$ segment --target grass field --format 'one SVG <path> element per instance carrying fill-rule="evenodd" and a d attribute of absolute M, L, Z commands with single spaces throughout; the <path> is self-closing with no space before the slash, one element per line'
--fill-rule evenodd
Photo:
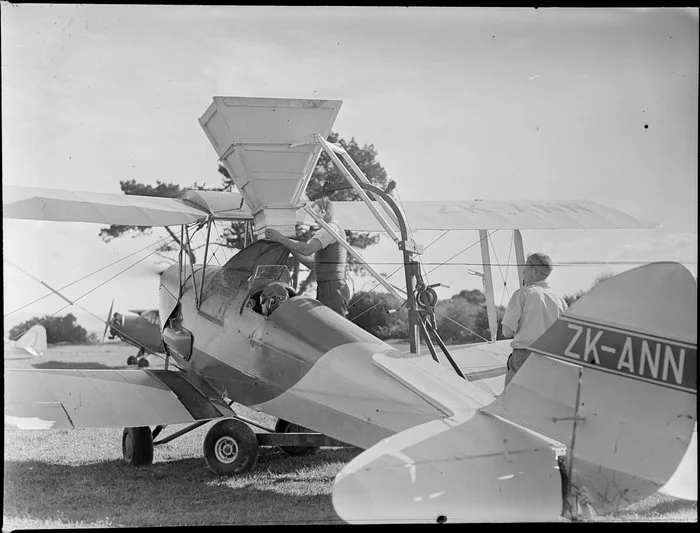
<path fill-rule="evenodd" d="M 309 457 L 290 457 L 275 448 L 262 448 L 257 466 L 253 472 L 235 477 L 217 477 L 208 470 L 202 456 L 202 443 L 209 423 L 167 444 L 156 447 L 153 466 L 138 468 L 122 463 L 121 429 L 97 429 L 42 431 L 4 431 L 4 462 L 3 531 L 18 529 L 224 525 L 311 524 L 336 524 L 340 522 L 332 507 L 331 492 L 335 474 L 360 451 L 353 448 L 326 448 Z M 120 343 L 99 346 L 52 346 L 45 355 L 35 360 L 6 362 L 7 367 L 119 368 L 126 368 L 125 360 L 136 350 Z M 665 522 L 697 522 L 697 503 L 656 494 L 614 515 L 591 518 L 592 521 Z M 241 407 L 238 413 L 272 427 L 275 419 Z M 185 426 L 174 426 L 165 430 L 169 433 Z"/>

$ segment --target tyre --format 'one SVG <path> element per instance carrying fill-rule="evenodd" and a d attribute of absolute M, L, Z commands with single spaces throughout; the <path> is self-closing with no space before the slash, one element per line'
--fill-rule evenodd
<path fill-rule="evenodd" d="M 145 357 L 143 357 L 138 359 L 138 363 L 137 363 L 139 368 L 147 367 L 150 365 L 149 360 Z"/>
<path fill-rule="evenodd" d="M 136 357 L 132 355 L 127 358 L 127 365 L 133 365 L 137 364 L 138 361 Z"/>
<path fill-rule="evenodd" d="M 124 461 L 128 464 L 135 466 L 144 466 L 152 464 L 153 460 L 153 440 L 151 431 L 149 427 L 129 427 L 124 429 L 122 437 L 122 448 Z"/>
<path fill-rule="evenodd" d="M 305 456 L 315 454 L 319 447 L 311 446 L 278 446 L 282 451 L 288 455 L 293 456 Z M 282 433 L 306 433 L 310 431 L 307 428 L 294 424 L 280 418 L 275 425 L 275 432 Z"/>
<path fill-rule="evenodd" d="M 241 421 L 234 419 L 226 419 L 218 422 L 210 428 L 204 440 L 203 449 L 205 461 L 209 469 L 217 475 L 230 475 L 242 473 L 252 470 L 258 460 L 259 447 L 255 433 L 248 425 Z"/>

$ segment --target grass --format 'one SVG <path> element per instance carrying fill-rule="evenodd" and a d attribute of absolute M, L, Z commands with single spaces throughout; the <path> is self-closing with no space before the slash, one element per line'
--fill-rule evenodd
<path fill-rule="evenodd" d="M 360 452 L 354 448 L 326 448 L 309 457 L 290 457 L 275 448 L 262 447 L 256 468 L 250 473 L 232 477 L 218 477 L 208 470 L 202 457 L 202 443 L 209 423 L 167 444 L 156 447 L 153 466 L 139 468 L 131 467 L 122 462 L 121 429 L 108 428 L 52 431 L 5 431 L 4 457 L 3 531 L 18 529 L 37 529 L 225 525 L 279 525 L 338 524 L 340 520 L 332 509 L 331 494 L 334 477 L 346 463 Z M 135 349 L 126 346 L 107 344 L 101 347 L 53 347 L 39 360 L 13 362 L 14 366 L 47 365 L 53 361 L 63 368 L 98 367 L 124 368 L 126 359 Z M 697 522 L 697 504 L 656 494 L 614 515 L 593 518 L 594 521 L 639 522 Z M 238 413 L 269 426 L 273 426 L 274 418 L 241 407 Z M 173 426 L 166 429 L 162 437 L 185 426 Z"/>

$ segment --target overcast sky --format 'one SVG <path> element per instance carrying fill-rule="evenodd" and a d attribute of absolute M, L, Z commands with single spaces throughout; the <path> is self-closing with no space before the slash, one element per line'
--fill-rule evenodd
<path fill-rule="evenodd" d="M 379 161 L 397 183 L 400 199 L 582 199 L 595 201 L 662 225 L 650 230 L 523 231 L 526 252 L 542 250 L 558 264 L 550 284 L 563 295 L 586 289 L 602 272 L 619 272 L 653 260 L 681 261 L 697 276 L 698 10 L 664 9 L 384 8 L 43 5 L 2 3 L 2 181 L 7 184 L 119 193 L 119 180 L 219 185 L 216 154 L 197 121 L 215 96 L 243 96 L 336 99 L 344 101 L 333 130 L 377 149 Z M 3 220 L 5 330 L 29 317 L 57 312 L 65 302 L 55 295 L 25 306 L 49 292 L 37 279 L 58 289 L 122 258 L 120 263 L 64 290 L 70 300 L 92 292 L 58 314 L 73 312 L 88 330 L 102 330 L 95 315 L 106 316 L 112 297 L 118 309 L 158 307 L 157 278 L 149 259 L 111 279 L 142 256 L 126 257 L 159 238 L 161 229 L 146 237 L 108 244 L 99 239 L 99 225 Z M 446 298 L 464 288 L 480 288 L 480 279 L 466 271 L 479 269 L 478 245 L 429 275 L 429 282 L 450 284 L 439 295 Z M 475 232 L 454 232 L 433 245 L 424 257 L 429 271 L 479 239 Z M 394 271 L 395 244 L 387 240 L 363 253 L 382 273 Z M 517 285 L 514 267 L 496 269 L 496 303 L 504 304 Z M 510 234 L 496 234 L 497 261 L 508 262 Z M 417 234 L 419 243 L 427 246 L 440 234 Z M 372 288 L 374 283 L 356 280 L 356 290 Z M 391 280 L 401 285 L 401 272 Z"/>

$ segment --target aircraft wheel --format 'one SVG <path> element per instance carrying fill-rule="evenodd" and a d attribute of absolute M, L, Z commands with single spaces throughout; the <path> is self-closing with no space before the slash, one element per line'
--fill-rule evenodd
<path fill-rule="evenodd" d="M 212 426 L 205 437 L 203 447 L 205 461 L 209 469 L 217 475 L 231 475 L 245 472 L 253 469 L 258 459 L 259 447 L 255 433 L 248 425 L 241 421 L 234 419 L 225 419 Z"/>
<path fill-rule="evenodd" d="M 293 456 L 305 456 L 315 454 L 319 447 L 311 446 L 280 446 L 279 448 L 288 455 Z M 280 418 L 275 425 L 275 432 L 282 433 L 305 433 L 310 431 L 307 428 L 294 424 Z"/>
<path fill-rule="evenodd" d="M 124 461 L 129 464 L 135 466 L 146 466 L 152 464 L 153 460 L 153 440 L 151 431 L 149 427 L 128 427 L 124 429 L 122 437 L 122 448 Z"/>
<path fill-rule="evenodd" d="M 147 358 L 143 357 L 139 359 L 138 358 L 138 363 L 137 363 L 139 368 L 148 367 L 150 364 Z"/>
<path fill-rule="evenodd" d="M 138 361 L 136 357 L 132 355 L 127 358 L 127 365 L 133 365 L 137 364 Z"/>

